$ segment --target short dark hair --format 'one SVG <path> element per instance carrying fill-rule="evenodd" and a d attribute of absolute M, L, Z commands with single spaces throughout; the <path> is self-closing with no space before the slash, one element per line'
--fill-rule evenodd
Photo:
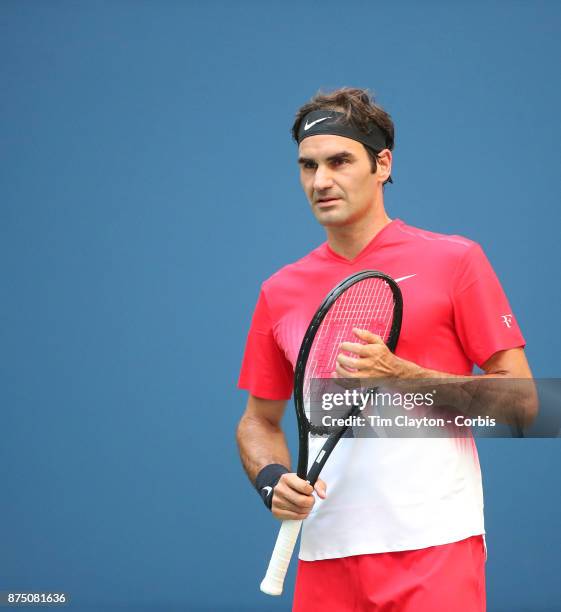
<path fill-rule="evenodd" d="M 390 116 L 382 107 L 375 103 L 374 96 L 366 89 L 345 87 L 329 92 L 320 91 L 298 110 L 291 131 L 293 139 L 296 143 L 301 122 L 308 113 L 317 110 L 335 110 L 345 114 L 345 120 L 366 133 L 369 129 L 369 124 L 373 123 L 381 130 L 385 137 L 386 148 L 392 151 L 394 147 L 394 137 L 395 131 L 393 121 Z M 374 150 L 364 145 L 371 162 L 372 173 L 376 172 L 378 156 Z M 391 177 L 387 180 L 393 182 Z"/>

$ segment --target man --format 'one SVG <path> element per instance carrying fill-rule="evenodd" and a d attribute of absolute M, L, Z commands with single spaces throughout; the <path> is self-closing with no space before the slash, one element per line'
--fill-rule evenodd
<path fill-rule="evenodd" d="M 299 347 L 310 319 L 329 290 L 349 274 L 366 269 L 380 270 L 398 280 L 403 294 L 404 314 L 401 336 L 394 356 L 376 336 L 357 330 L 357 344 L 340 347 L 353 353 L 338 353 L 337 377 L 436 378 L 470 376 L 475 362 L 490 377 L 530 378 L 531 374 L 523 351 L 524 341 L 502 289 L 480 246 L 465 238 L 431 233 L 389 218 L 384 207 L 384 187 L 391 179 L 394 127 L 390 116 L 363 90 L 346 88 L 327 94 L 318 94 L 298 111 L 292 133 L 299 146 L 300 181 L 315 217 L 326 230 L 327 242 L 296 263 L 284 267 L 263 284 L 250 329 L 239 384 L 250 392 L 247 407 L 238 427 L 238 440 L 243 466 L 277 519 L 307 519 L 304 524 L 293 611 L 399 610 L 405 612 L 478 611 L 485 610 L 483 498 L 477 453 L 472 440 L 437 439 L 425 440 L 341 440 L 314 488 L 290 471 L 290 458 L 280 423 L 292 389 L 292 378 Z M 536 409 L 530 396 L 520 403 L 518 418 L 527 423 Z"/>

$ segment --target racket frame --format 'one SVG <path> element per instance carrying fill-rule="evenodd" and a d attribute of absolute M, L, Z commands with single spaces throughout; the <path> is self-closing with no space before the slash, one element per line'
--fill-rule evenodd
<path fill-rule="evenodd" d="M 318 308 L 308 327 L 301 345 L 295 368 L 294 387 L 294 402 L 297 418 L 299 441 L 299 449 L 297 469 L 297 475 L 306 481 L 308 475 L 309 441 L 308 437 L 311 430 L 305 411 L 303 392 L 305 374 L 308 357 L 318 330 L 323 320 L 334 303 L 344 292 L 358 282 L 371 278 L 380 278 L 387 282 L 392 292 L 394 301 L 394 316 L 386 344 L 393 353 L 396 348 L 402 323 L 403 303 L 401 292 L 395 280 L 385 273 L 374 270 L 366 270 L 354 274 L 346 278 L 330 291 Z"/>
<path fill-rule="evenodd" d="M 324 318 L 337 299 L 348 289 L 358 282 L 371 278 L 379 278 L 385 281 L 391 289 L 394 302 L 393 319 L 386 344 L 393 353 L 396 348 L 402 323 L 403 304 L 401 292 L 397 284 L 390 276 L 376 270 L 366 270 L 354 274 L 341 281 L 325 298 L 319 307 L 308 327 L 300 348 L 295 370 L 294 389 L 294 403 L 297 416 L 299 439 L 299 450 L 297 475 L 314 485 L 325 463 L 338 441 L 347 430 L 348 426 L 342 427 L 330 434 L 308 473 L 309 437 L 311 426 L 306 416 L 303 393 L 306 364 L 317 332 Z M 284 581 L 290 561 L 302 524 L 302 520 L 283 520 L 281 526 L 266 574 L 260 586 L 262 592 L 275 596 L 282 594 Z M 354 405 L 349 414 L 359 413 L 358 407 Z"/>

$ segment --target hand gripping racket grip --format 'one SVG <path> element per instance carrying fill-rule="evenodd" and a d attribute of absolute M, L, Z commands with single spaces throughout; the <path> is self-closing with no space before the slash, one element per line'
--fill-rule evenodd
<path fill-rule="evenodd" d="M 281 594 L 283 590 L 283 586 L 286 574 L 300 530 L 302 524 L 302 520 L 284 520 L 279 531 L 274 549 L 269 564 L 266 574 L 260 585 L 260 590 L 269 595 L 277 596 Z"/>

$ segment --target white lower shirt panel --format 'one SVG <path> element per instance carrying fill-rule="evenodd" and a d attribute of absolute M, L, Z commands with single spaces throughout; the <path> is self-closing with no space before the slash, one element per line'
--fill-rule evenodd
<path fill-rule="evenodd" d="M 475 445 L 472 439 L 443 438 L 439 439 L 342 439 L 328 461 L 321 476 L 327 484 L 327 500 L 317 499 L 313 511 L 304 522 L 299 558 L 307 561 L 356 555 L 419 549 L 458 541 L 474 535 L 484 534 L 483 499 L 480 468 Z M 316 451 L 323 445 L 324 439 L 311 439 L 310 457 L 315 458 Z"/>

